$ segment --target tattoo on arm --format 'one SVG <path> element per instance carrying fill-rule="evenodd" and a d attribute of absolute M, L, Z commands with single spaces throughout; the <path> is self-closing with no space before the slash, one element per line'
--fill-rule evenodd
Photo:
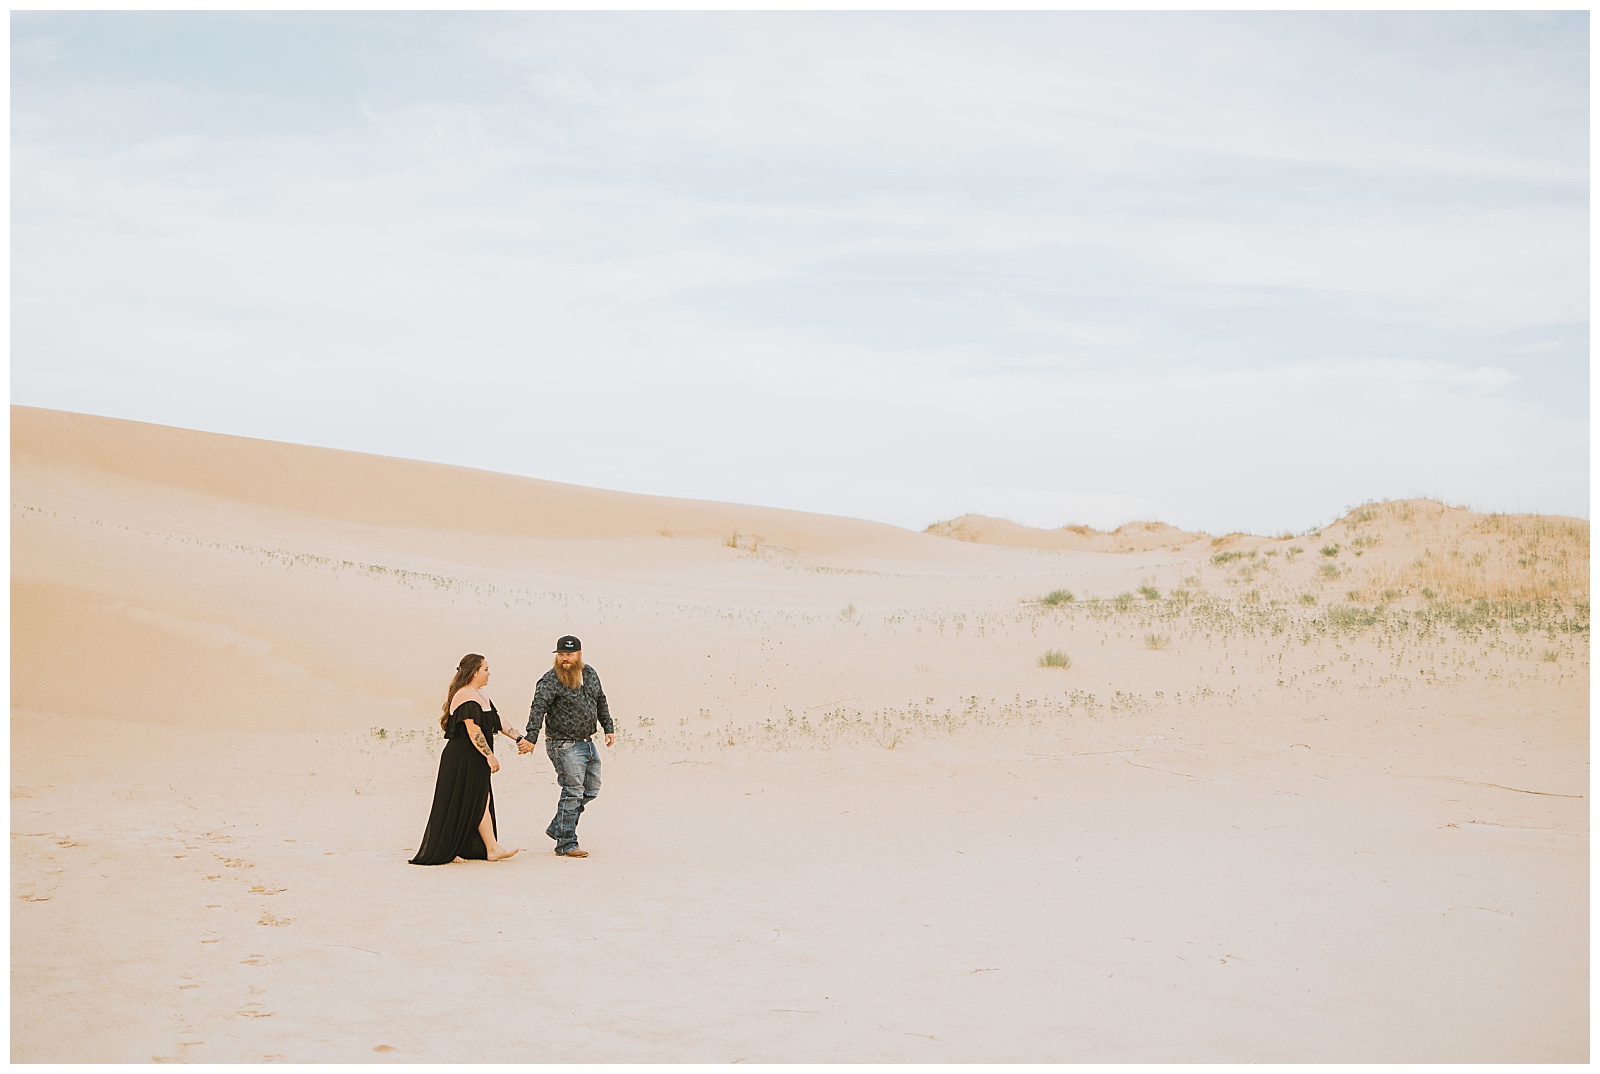
<path fill-rule="evenodd" d="M 488 745 L 481 731 L 474 730 L 472 737 L 473 741 L 478 750 L 486 755 L 490 752 Z"/>

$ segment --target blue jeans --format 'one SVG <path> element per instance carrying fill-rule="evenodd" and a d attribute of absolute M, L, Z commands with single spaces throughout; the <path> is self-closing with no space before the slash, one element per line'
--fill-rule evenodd
<path fill-rule="evenodd" d="M 601 780 L 601 762 L 592 740 L 563 740 L 546 738 L 546 751 L 555 769 L 561 793 L 557 811 L 546 833 L 556 841 L 556 853 L 564 854 L 578 847 L 576 830 L 579 819 L 587 804 L 599 794 Z"/>

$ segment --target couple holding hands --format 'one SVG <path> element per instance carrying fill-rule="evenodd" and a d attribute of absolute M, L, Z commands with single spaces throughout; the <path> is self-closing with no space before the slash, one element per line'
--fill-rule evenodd
<path fill-rule="evenodd" d="M 584 808 L 600 791 L 601 762 L 592 739 L 598 728 L 604 728 L 606 746 L 613 745 L 615 729 L 598 674 L 583 662 L 581 640 L 568 634 L 557 641 L 553 666 L 537 684 L 524 737 L 504 726 L 492 701 L 482 692 L 491 672 L 484 657 L 473 653 L 462 658 L 451 682 L 439 725 L 446 739 L 426 832 L 412 864 L 435 865 L 462 859 L 506 860 L 519 851 L 499 845 L 490 778 L 500 767 L 492 748 L 496 733 L 516 741 L 519 754 L 534 752 L 542 726 L 545 731 L 547 754 L 555 769 L 561 792 L 557 813 L 545 833 L 555 841 L 556 854 L 577 859 L 589 856 L 577 843 L 576 828 Z"/>

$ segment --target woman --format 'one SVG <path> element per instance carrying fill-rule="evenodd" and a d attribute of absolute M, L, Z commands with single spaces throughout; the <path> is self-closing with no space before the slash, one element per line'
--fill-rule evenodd
<path fill-rule="evenodd" d="M 460 858 L 496 861 L 513 857 L 520 848 L 505 849 L 498 843 L 490 776 L 500 768 L 491 748 L 495 733 L 503 733 L 519 742 L 522 738 L 503 728 L 493 704 L 482 692 L 491 674 L 484 657 L 475 653 L 463 656 L 450 685 L 440 722 L 447 741 L 441 758 L 431 813 L 420 848 L 410 863 L 422 865 L 447 864 Z"/>

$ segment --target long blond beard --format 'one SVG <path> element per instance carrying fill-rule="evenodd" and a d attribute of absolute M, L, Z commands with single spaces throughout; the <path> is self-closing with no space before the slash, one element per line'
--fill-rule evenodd
<path fill-rule="evenodd" d="M 563 667 L 559 664 L 554 665 L 557 676 L 562 685 L 569 689 L 577 689 L 582 683 L 584 665 L 581 658 L 569 669 Z"/>

